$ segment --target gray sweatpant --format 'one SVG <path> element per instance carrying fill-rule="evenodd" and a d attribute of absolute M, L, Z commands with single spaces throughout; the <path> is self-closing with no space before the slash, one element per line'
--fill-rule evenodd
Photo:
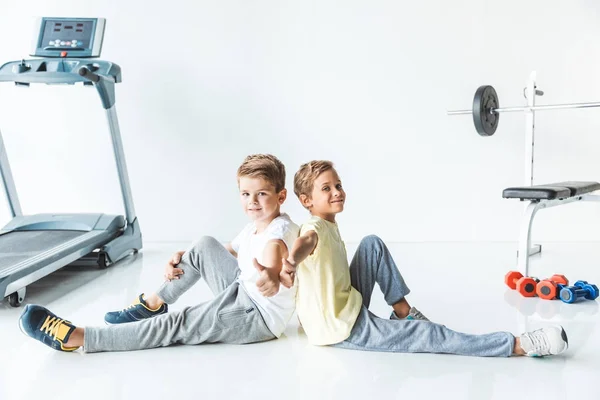
<path fill-rule="evenodd" d="M 240 272 L 237 261 L 218 241 L 211 237 L 203 237 L 192 248 L 184 254 L 178 267 L 184 270 L 184 274 L 178 279 L 163 284 L 157 293 L 167 304 L 171 304 L 200 279 L 204 278 L 215 297 L 213 300 L 200 304 L 140 321 L 98 328 L 85 328 L 84 341 L 84 351 L 89 352 L 112 351 L 125 351 L 154 348 L 178 344 L 222 343 L 243 344 L 265 341 L 275 338 L 266 325 L 263 318 L 255 304 L 236 280 Z"/>
<path fill-rule="evenodd" d="M 488 356 L 507 357 L 512 355 L 515 337 L 510 333 L 501 332 L 479 335 L 465 334 L 450 330 L 446 326 L 427 321 L 417 320 L 394 320 L 378 318 L 368 310 L 375 282 L 379 285 L 387 303 L 393 305 L 405 297 L 410 291 L 383 241 L 376 236 L 368 236 L 362 240 L 351 262 L 350 269 L 352 286 L 362 294 L 363 305 L 350 335 L 345 341 L 332 345 L 336 347 L 361 350 L 388 352 L 405 352 L 446 353 L 473 356 Z"/>

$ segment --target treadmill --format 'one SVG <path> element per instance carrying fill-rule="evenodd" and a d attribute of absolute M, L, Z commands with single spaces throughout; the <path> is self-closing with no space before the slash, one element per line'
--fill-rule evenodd
<path fill-rule="evenodd" d="M 12 220 L 0 230 L 0 294 L 7 297 L 11 306 L 17 307 L 24 301 L 27 285 L 69 264 L 78 265 L 97 264 L 100 268 L 104 268 L 131 254 L 135 253 L 142 248 L 142 239 L 138 221 L 135 213 L 115 105 L 115 84 L 121 82 L 121 69 L 117 64 L 95 58 L 100 56 L 106 22 L 104 18 L 37 18 L 36 23 L 36 34 L 31 55 L 40 58 L 9 62 L 0 67 L 0 82 L 13 82 L 19 86 L 28 86 L 33 83 L 58 84 L 81 84 L 95 87 L 107 116 L 126 215 L 88 214 L 49 214 L 23 215 L 1 134 L 0 132 L 0 179 L 8 200 Z"/>

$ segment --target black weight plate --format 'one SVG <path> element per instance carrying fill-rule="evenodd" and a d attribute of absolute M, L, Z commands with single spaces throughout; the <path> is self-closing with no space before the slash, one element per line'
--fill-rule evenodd
<path fill-rule="evenodd" d="M 499 108 L 499 101 L 495 89 L 491 86 L 485 85 L 478 88 L 475 94 L 473 104 L 473 119 L 477 132 L 482 136 L 492 136 L 496 131 L 499 121 L 499 113 L 490 113 L 490 109 L 495 109 Z"/>

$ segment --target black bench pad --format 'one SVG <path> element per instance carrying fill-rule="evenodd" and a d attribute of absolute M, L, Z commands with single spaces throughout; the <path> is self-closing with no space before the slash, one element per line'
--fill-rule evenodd
<path fill-rule="evenodd" d="M 567 181 L 565 182 L 561 182 L 549 184 L 521 187 L 516 187 L 508 188 L 503 191 L 503 198 L 516 198 L 524 200 L 548 200 L 568 198 L 592 192 L 600 189 L 600 183 L 588 181 Z"/>

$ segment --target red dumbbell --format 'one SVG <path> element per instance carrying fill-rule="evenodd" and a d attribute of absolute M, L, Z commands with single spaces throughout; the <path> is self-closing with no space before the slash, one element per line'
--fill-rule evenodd
<path fill-rule="evenodd" d="M 536 286 L 539 280 L 529 277 L 524 277 L 520 272 L 516 271 L 511 271 L 505 275 L 505 282 L 508 287 L 519 292 L 522 296 L 527 297 L 534 297 L 536 294 Z"/>
<path fill-rule="evenodd" d="M 569 282 L 567 278 L 563 275 L 555 274 L 551 278 L 543 280 L 538 283 L 536 287 L 536 294 L 542 299 L 549 300 L 558 299 L 560 290 L 563 286 L 568 286 Z"/>

